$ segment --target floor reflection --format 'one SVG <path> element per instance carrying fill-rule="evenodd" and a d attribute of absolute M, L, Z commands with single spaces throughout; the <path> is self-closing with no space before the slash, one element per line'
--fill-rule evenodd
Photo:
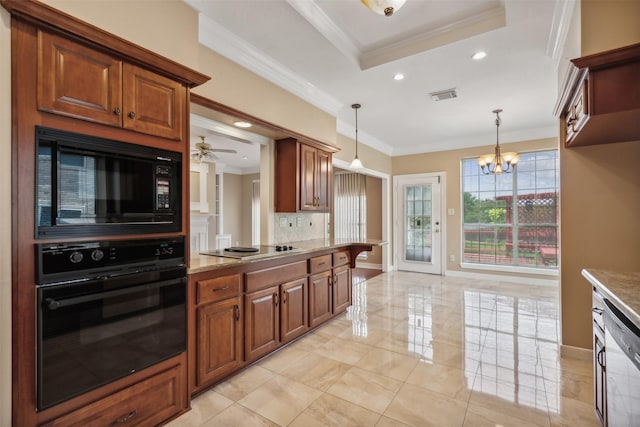
<path fill-rule="evenodd" d="M 169 425 L 176 426 L 261 425 L 317 426 L 365 425 L 369 426 L 438 425 L 469 426 L 481 425 L 598 426 L 592 404 L 591 362 L 559 357 L 559 322 L 558 289 L 552 286 L 539 286 L 445 277 L 393 271 L 353 285 L 353 305 L 343 314 L 199 397 L 192 402 L 193 410 Z"/>

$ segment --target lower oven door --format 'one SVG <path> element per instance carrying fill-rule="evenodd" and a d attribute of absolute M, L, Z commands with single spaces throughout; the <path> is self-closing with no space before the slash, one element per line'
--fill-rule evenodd
<path fill-rule="evenodd" d="M 185 351 L 186 347 L 186 271 L 183 267 L 165 270 L 139 273 L 72 284 L 55 284 L 38 287 L 37 404 L 39 410 L 46 408 L 152 365 Z"/>

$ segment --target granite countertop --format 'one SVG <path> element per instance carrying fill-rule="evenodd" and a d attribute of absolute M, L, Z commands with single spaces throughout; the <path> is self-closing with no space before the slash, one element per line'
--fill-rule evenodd
<path fill-rule="evenodd" d="M 284 252 L 276 254 L 272 256 L 255 259 L 238 259 L 215 256 L 205 255 L 197 253 L 191 254 L 190 261 L 190 265 L 187 273 L 192 274 L 256 262 L 262 261 L 267 259 L 282 258 L 327 249 L 336 249 L 342 247 L 357 245 L 383 246 L 387 244 L 384 240 L 368 239 L 361 241 L 356 241 L 340 239 L 315 239 L 313 240 L 287 242 L 287 244 L 300 249 L 294 252 Z"/>
<path fill-rule="evenodd" d="M 603 294 L 604 297 L 610 301 L 633 322 L 636 326 L 640 327 L 640 272 L 620 272 L 596 269 L 582 269 L 582 275 Z"/>

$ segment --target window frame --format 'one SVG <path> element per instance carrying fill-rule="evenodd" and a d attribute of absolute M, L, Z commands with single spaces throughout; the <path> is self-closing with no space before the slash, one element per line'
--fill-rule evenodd
<path fill-rule="evenodd" d="M 511 264 L 496 264 L 465 262 L 465 242 L 464 199 L 464 161 L 475 160 L 478 156 L 469 156 L 460 159 L 460 167 L 459 171 L 460 181 L 460 236 L 459 265 L 463 269 L 493 271 L 494 272 L 514 273 L 547 276 L 559 276 L 560 266 L 560 225 L 559 212 L 556 225 L 557 229 L 557 266 L 530 266 Z M 549 152 L 555 151 L 559 163 L 559 148 L 543 148 L 538 149 L 519 151 L 520 156 L 521 155 Z M 557 172 L 556 188 L 558 195 L 560 194 L 560 167 L 558 163 Z M 512 187 L 512 194 L 517 200 L 517 181 Z M 517 230 L 520 225 L 516 226 L 512 224 L 510 227 Z M 561 209 L 558 204 L 557 209 Z"/>

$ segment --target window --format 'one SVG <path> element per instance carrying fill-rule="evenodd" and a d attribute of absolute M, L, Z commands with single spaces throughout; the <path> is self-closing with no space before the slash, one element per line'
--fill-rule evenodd
<path fill-rule="evenodd" d="M 335 193 L 335 227 L 334 234 L 337 239 L 344 239 L 352 241 L 358 241 L 366 239 L 366 176 L 354 173 L 336 173 L 334 177 Z"/>
<path fill-rule="evenodd" d="M 521 153 L 519 163 L 512 174 L 484 175 L 474 158 L 462 160 L 463 226 L 464 239 L 463 262 L 481 264 L 557 269 L 558 253 L 558 187 L 559 179 L 557 150 Z"/>

